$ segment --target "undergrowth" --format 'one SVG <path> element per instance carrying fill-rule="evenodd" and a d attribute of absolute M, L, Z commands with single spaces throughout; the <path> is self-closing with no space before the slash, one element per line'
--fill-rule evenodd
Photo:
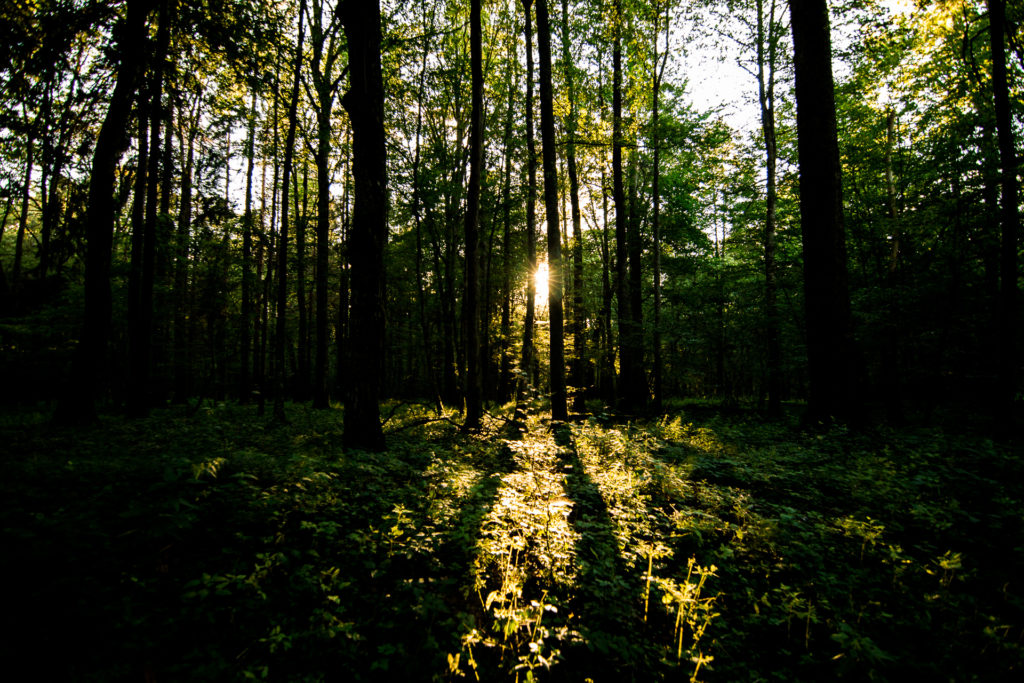
<path fill-rule="evenodd" d="M 393 407 L 386 453 L 342 452 L 341 412 L 290 407 L 290 425 L 271 426 L 247 408 L 219 405 L 192 412 L 168 408 L 136 422 L 112 417 L 87 430 L 54 430 L 37 416 L 8 414 L 0 422 L 1 570 L 13 599 L 4 612 L 3 660 L 47 667 L 43 678 L 74 680 L 663 680 L 1011 680 L 1024 675 L 1024 537 L 1020 454 L 981 439 L 928 431 L 800 431 L 791 425 L 735 415 L 675 413 L 652 421 L 622 422 L 605 415 L 562 425 L 530 416 L 521 439 L 499 418 L 488 418 L 479 434 L 460 434 L 457 415 L 436 416 L 413 404 Z"/>

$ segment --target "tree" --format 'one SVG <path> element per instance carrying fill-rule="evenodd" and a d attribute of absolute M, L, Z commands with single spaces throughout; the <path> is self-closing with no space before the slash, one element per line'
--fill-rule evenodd
<path fill-rule="evenodd" d="M 348 43 L 350 87 L 341 99 L 352 124 L 353 148 L 354 207 L 352 219 L 351 250 L 352 303 L 351 326 L 360 332 L 361 343 L 351 348 L 351 381 L 345 396 L 344 437 L 346 448 L 380 451 L 386 448 L 379 413 L 379 397 L 384 337 L 384 250 L 387 239 L 387 180 L 383 77 L 381 67 L 381 19 L 379 1 L 342 0 L 339 6 Z"/>
<path fill-rule="evenodd" d="M 569 183 L 569 194 L 572 222 L 572 257 L 573 267 L 572 290 L 572 328 L 574 351 L 572 377 L 574 389 L 573 408 L 578 412 L 584 412 L 585 386 L 589 374 L 586 347 L 586 313 L 584 309 L 583 286 L 583 243 L 576 147 L 578 124 L 578 107 L 575 83 L 575 66 L 572 56 L 568 0 L 562 0 L 562 34 L 561 47 L 566 89 L 569 103 L 569 113 L 565 124 L 566 142 L 566 167 Z"/>
<path fill-rule="evenodd" d="M 543 173 L 547 228 L 550 360 L 551 406 L 553 420 L 567 420 L 567 414 L 563 327 L 563 282 L 561 252 L 561 237 L 559 228 L 557 179 L 552 84 L 550 28 L 546 0 L 537 0 L 538 50 L 540 63 L 539 68 Z"/>
<path fill-rule="evenodd" d="M 306 0 L 301 0 L 298 16 L 298 34 L 294 59 L 292 90 L 287 115 L 288 126 L 286 134 L 281 189 L 281 210 L 277 249 L 278 260 L 277 273 L 277 310 L 274 352 L 276 373 L 273 412 L 274 419 L 279 422 L 286 422 L 284 406 L 286 383 L 285 347 L 286 343 L 286 315 L 288 295 L 287 285 L 288 259 L 288 216 L 289 208 L 288 195 L 289 181 L 292 170 L 301 76 L 302 54 L 304 35 Z"/>
<path fill-rule="evenodd" d="M 628 262 L 631 247 L 628 237 L 630 216 L 627 204 L 623 177 L 622 86 L 623 73 L 622 56 L 622 33 L 624 20 L 621 0 L 615 0 L 612 13 L 613 47 L 613 79 L 612 112 L 613 123 L 612 158 L 613 192 L 616 216 L 615 220 L 616 272 L 615 282 L 619 336 L 620 377 L 618 398 L 621 406 L 628 410 L 640 409 L 644 401 L 639 357 L 641 338 L 635 326 L 636 314 L 632 310 L 631 303 L 634 299 L 630 290 Z"/>
<path fill-rule="evenodd" d="M 332 13 L 330 21 L 324 26 L 325 3 L 321 0 L 314 0 L 311 28 L 313 92 L 310 97 L 316 110 L 317 130 L 315 160 L 317 172 L 316 267 L 316 322 L 315 361 L 313 406 L 321 409 L 328 408 L 328 270 L 331 172 L 330 161 L 332 134 L 332 115 L 335 97 L 346 71 L 337 72 L 336 66 L 339 56 L 337 12 Z"/>
<path fill-rule="evenodd" d="M 114 184 L 117 161 L 126 144 L 126 131 L 139 74 L 144 63 L 143 40 L 146 20 L 150 7 L 146 0 L 125 0 L 126 13 L 115 29 L 115 47 L 118 58 L 117 78 L 93 153 L 91 169 L 88 210 L 88 237 L 85 279 L 85 309 L 82 331 L 73 362 L 71 377 L 58 408 L 57 419 L 64 422 L 95 420 L 98 385 L 106 366 L 106 356 L 112 312 L 110 281 L 111 253 L 114 219 Z"/>
<path fill-rule="evenodd" d="M 1004 35 L 1007 29 L 1005 0 L 986 0 L 989 13 L 989 33 L 992 58 L 992 85 L 1001 169 L 1001 217 L 1000 286 L 998 305 L 998 370 L 999 382 L 996 414 L 998 431 L 1012 433 L 1014 417 L 1013 408 L 1016 397 L 1016 381 L 1018 362 L 1016 345 L 1018 269 L 1017 262 L 1020 224 L 1018 200 L 1019 196 L 1018 166 L 1007 79 L 1006 54 Z"/>
<path fill-rule="evenodd" d="M 526 47 L 526 116 L 527 170 L 528 177 L 526 203 L 526 246 L 528 273 L 525 317 L 524 321 L 521 376 L 525 381 L 533 377 L 536 282 L 534 276 L 537 270 L 535 239 L 536 235 L 535 216 L 537 155 L 535 145 L 534 122 L 534 92 L 532 19 L 531 10 L 534 0 L 522 0 L 524 15 L 524 32 Z"/>
<path fill-rule="evenodd" d="M 780 28 L 775 15 L 776 6 L 773 0 L 766 14 L 763 0 L 755 0 L 757 17 L 756 32 L 758 98 L 765 155 L 766 202 L 764 238 L 765 305 L 765 332 L 768 405 L 768 414 L 774 416 L 781 415 L 781 348 L 779 311 L 777 299 L 778 293 L 777 241 L 777 185 L 776 178 L 777 146 L 775 106 L 775 80 L 777 68 L 777 50 L 780 37 Z"/>
<path fill-rule="evenodd" d="M 480 266 L 479 247 L 480 179 L 483 160 L 483 84 L 481 9 L 479 0 L 471 0 L 470 19 L 471 107 L 469 178 L 467 192 L 467 209 L 465 219 L 465 247 L 466 251 L 465 300 L 466 319 L 464 325 L 466 336 L 467 370 L 466 385 L 466 412 L 463 430 L 479 429 L 482 410 L 481 346 L 480 339 Z"/>
<path fill-rule="evenodd" d="M 156 41 L 150 62 L 151 68 L 148 98 L 150 134 L 147 152 L 145 215 L 142 224 L 134 226 L 143 228 L 140 253 L 132 255 L 141 257 L 141 264 L 133 264 L 133 273 L 138 272 L 137 290 L 131 293 L 135 306 L 134 315 L 130 317 L 131 351 L 131 365 L 129 395 L 127 405 L 128 414 L 142 416 L 148 414 L 151 399 L 149 382 L 151 365 L 155 274 L 156 261 L 161 120 L 161 100 L 163 93 L 164 64 L 169 47 L 170 35 L 168 1 L 161 0 L 157 16 L 158 28 Z"/>
<path fill-rule="evenodd" d="M 257 90 L 253 82 L 247 125 L 248 129 L 245 152 L 247 162 L 243 222 L 243 240 L 240 315 L 241 319 L 240 360 L 239 382 L 238 386 L 240 402 L 247 403 L 252 392 L 250 366 L 253 332 L 253 287 L 252 254 L 254 219 L 253 204 L 253 176 L 254 172 L 257 113 Z"/>
<path fill-rule="evenodd" d="M 803 244 L 809 387 L 808 417 L 811 422 L 853 418 L 856 411 L 854 365 L 843 214 L 841 169 L 839 157 L 831 60 L 831 46 L 827 0 L 790 0 L 791 26 L 793 41 L 800 180 L 800 209 Z"/>
<path fill-rule="evenodd" d="M 653 34 L 652 105 L 651 128 L 653 155 L 653 169 L 652 192 L 653 214 L 652 222 L 653 236 L 653 289 L 654 293 L 653 348 L 653 377 L 655 409 L 660 412 L 663 404 L 663 370 L 661 324 L 662 287 L 661 282 L 661 224 L 660 168 L 661 140 L 659 126 L 661 86 L 669 51 L 670 19 L 668 2 L 665 6 L 665 48 L 659 66 L 658 44 L 659 12 L 655 11 L 655 22 Z"/>

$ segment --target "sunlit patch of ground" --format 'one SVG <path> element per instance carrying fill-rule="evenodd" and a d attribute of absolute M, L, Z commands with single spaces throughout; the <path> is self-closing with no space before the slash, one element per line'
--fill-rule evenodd
<path fill-rule="evenodd" d="M 469 671 L 485 680 L 502 672 L 520 672 L 532 677 L 534 670 L 548 669 L 559 662 L 563 643 L 578 637 L 571 627 L 571 614 L 565 600 L 576 577 L 574 562 L 577 534 L 567 521 L 575 503 L 565 495 L 557 449 L 551 436 L 534 417 L 524 439 L 502 442 L 510 457 L 510 471 L 492 474 L 501 480 L 489 513 L 481 523 L 473 568 L 476 595 L 480 603 L 481 615 L 476 626 L 462 636 L 462 651 L 451 656 L 450 664 L 453 674 Z"/>
<path fill-rule="evenodd" d="M 641 668 L 658 677 L 679 667 L 695 675 L 711 658 L 699 645 L 714 617 L 714 595 L 706 583 L 714 574 L 714 567 L 703 567 L 691 556 L 674 561 L 674 549 L 659 542 L 659 535 L 674 524 L 668 513 L 652 505 L 648 491 L 656 464 L 642 446 L 638 448 L 621 432 L 588 425 L 551 427 L 531 416 L 524 439 L 505 443 L 514 465 L 500 476 L 501 484 L 481 528 L 474 565 L 475 587 L 482 611 L 475 626 L 462 636 L 462 650 L 449 656 L 451 672 L 488 679 L 502 673 L 531 679 L 545 674 L 558 678 L 625 676 Z"/>

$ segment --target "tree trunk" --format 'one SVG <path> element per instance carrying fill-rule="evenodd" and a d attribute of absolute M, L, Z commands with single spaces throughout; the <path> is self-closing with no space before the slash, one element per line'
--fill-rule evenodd
<path fill-rule="evenodd" d="M 662 62 L 658 66 L 658 33 L 656 24 L 654 34 L 654 57 L 655 71 L 652 87 L 652 120 L 653 174 L 652 186 L 653 216 L 652 224 L 653 232 L 653 290 L 654 294 L 653 347 L 653 367 L 654 401 L 655 409 L 660 413 L 663 405 L 663 369 L 661 327 L 661 243 L 660 220 L 660 132 L 659 128 L 660 90 L 662 78 L 667 60 L 669 45 L 670 21 L 668 4 L 665 8 L 665 27 L 666 49 L 661 58 Z"/>
<path fill-rule="evenodd" d="M 618 399 L 621 406 L 627 410 L 635 410 L 639 407 L 637 399 L 637 368 L 633 345 L 633 318 L 631 312 L 627 270 L 628 249 L 627 234 L 629 221 L 623 180 L 622 139 L 622 19 L 621 0 L 615 0 L 613 18 L 613 95 L 612 99 L 613 135 L 612 153 L 613 193 L 616 215 L 615 227 L 616 261 L 615 283 L 619 337 L 620 378 Z"/>
<path fill-rule="evenodd" d="M 198 134 L 202 103 L 198 101 L 187 131 L 187 150 L 185 140 L 181 140 L 182 152 L 185 157 L 182 170 L 179 210 L 175 243 L 174 288 L 175 294 L 173 332 L 173 361 L 174 388 L 173 395 L 175 401 L 184 402 L 191 393 L 191 369 L 189 358 L 190 322 L 187 314 L 188 298 L 189 249 L 192 215 L 192 198 L 195 157 L 195 145 Z"/>
<path fill-rule="evenodd" d="M 250 369 L 250 354 L 252 346 L 253 329 L 252 316 L 252 244 L 253 220 L 252 197 L 254 166 L 257 105 L 257 94 L 255 84 L 253 82 L 248 125 L 248 134 L 245 153 L 247 158 L 243 227 L 241 300 L 240 343 L 240 368 L 238 388 L 240 403 L 247 404 L 252 391 Z"/>
<path fill-rule="evenodd" d="M 480 255 L 479 216 L 481 168 L 483 161 L 482 139 L 483 131 L 483 96 L 482 37 L 480 0 L 470 0 L 471 105 L 469 179 L 467 191 L 467 210 L 465 222 L 465 312 L 464 328 L 466 336 L 467 372 L 465 391 L 466 411 L 463 427 L 463 431 L 479 429 L 482 412 L 482 396 L 480 326 Z"/>
<path fill-rule="evenodd" d="M 30 134 L 27 141 L 26 162 L 24 180 L 22 191 L 22 203 L 15 243 L 15 252 L 11 278 L 11 285 L 16 297 L 20 286 L 24 239 L 27 228 L 31 196 L 31 182 L 33 173 L 35 141 L 34 135 Z"/>
<path fill-rule="evenodd" d="M 282 423 L 287 421 L 284 404 L 287 368 L 285 361 L 287 301 L 288 241 L 288 190 L 293 159 L 302 63 L 302 51 L 304 39 L 306 0 L 301 0 L 298 18 L 299 24 L 294 63 L 292 89 L 287 116 L 288 126 L 286 134 L 281 186 L 282 190 L 280 224 L 277 243 L 277 305 L 274 346 L 275 368 L 275 385 L 273 415 L 275 421 Z"/>
<path fill-rule="evenodd" d="M 329 373 L 328 350 L 329 345 L 328 316 L 328 293 L 330 198 L 331 179 L 330 162 L 333 108 L 338 81 L 334 80 L 334 66 L 337 53 L 334 47 L 333 32 L 329 42 L 323 24 L 323 3 L 316 0 L 314 4 L 313 29 L 313 76 L 316 93 L 317 143 L 315 157 L 317 180 L 316 258 L 315 291 L 316 304 L 313 403 L 314 409 L 326 409 L 329 405 Z M 324 42 L 328 42 L 327 55 L 324 54 Z"/>
<path fill-rule="evenodd" d="M 149 102 L 146 95 L 139 95 L 137 106 L 137 117 L 138 121 L 136 174 L 134 185 L 134 200 L 131 218 L 132 234 L 131 238 L 130 265 L 127 294 L 127 320 L 130 331 L 135 329 L 140 314 L 141 298 L 141 287 L 143 264 L 143 245 L 145 230 L 147 186 L 148 188 L 149 124 L 148 118 Z"/>
<path fill-rule="evenodd" d="M 614 402 L 616 394 L 615 387 L 615 345 L 612 318 L 612 304 L 613 292 L 611 276 L 612 264 L 608 232 L 609 216 L 609 189 L 607 173 L 607 153 L 601 163 L 601 203 L 602 217 L 600 235 L 602 266 L 602 300 L 600 318 L 600 330 L 602 337 L 599 377 L 600 392 L 603 399 L 609 403 Z M 605 70 L 601 68 L 599 93 L 601 118 L 607 117 L 607 105 L 604 86 Z M 599 52 L 599 63 L 603 65 L 603 53 Z"/>
<path fill-rule="evenodd" d="M 298 312 L 298 324 L 296 349 L 297 361 L 297 371 L 294 386 L 294 398 L 302 402 L 308 398 L 310 364 L 308 338 L 309 334 L 309 308 L 307 304 L 306 281 L 307 270 L 306 257 L 306 232 L 308 224 L 308 164 L 304 161 L 302 166 L 303 176 L 301 194 L 298 187 L 298 175 L 295 176 L 296 228 L 296 278 L 295 295 Z M 300 196 L 302 204 L 301 213 L 299 209 Z"/>
<path fill-rule="evenodd" d="M 892 155 L 895 142 L 895 112 L 890 108 L 886 113 L 886 141 L 885 152 L 886 174 L 886 189 L 891 242 L 886 272 L 887 306 L 887 315 L 882 365 L 883 378 L 882 382 L 887 418 L 891 424 L 899 424 L 903 422 L 902 390 L 902 369 L 899 361 L 900 351 L 900 299 L 898 290 L 899 260 L 901 245 L 901 237 L 898 221 L 897 194 L 894 180 Z"/>
<path fill-rule="evenodd" d="M 851 324 L 842 200 L 841 168 L 838 149 L 827 0 L 790 0 L 791 26 L 794 48 L 794 66 L 797 113 L 801 225 L 803 240 L 808 366 L 810 389 L 807 419 L 812 422 L 854 418 L 857 411 Z"/>
<path fill-rule="evenodd" d="M 579 199 L 579 185 L 576 152 L 577 121 L 578 117 L 575 83 L 575 66 L 572 59 L 568 0 L 562 0 L 562 57 L 565 70 L 566 87 L 569 103 L 569 112 L 566 124 L 566 161 L 569 184 L 569 195 L 572 224 L 572 244 L 571 248 L 573 264 L 572 293 L 572 328 L 574 347 L 574 357 L 572 369 L 573 399 L 572 403 L 574 411 L 581 412 L 585 411 L 585 394 L 589 375 L 587 349 L 585 333 L 587 316 L 584 309 L 583 290 L 583 265 L 582 222 Z"/>
<path fill-rule="evenodd" d="M 533 49 L 532 20 L 531 10 L 534 0 L 522 0 L 524 13 L 524 31 L 526 47 L 526 120 L 528 180 L 526 202 L 526 247 L 528 271 L 526 308 L 524 323 L 521 373 L 521 381 L 530 382 L 533 376 L 534 358 L 534 340 L 536 288 L 535 275 L 537 269 L 535 237 L 536 233 L 536 216 L 535 211 L 537 158 L 535 144 L 534 120 Z M 521 392 L 517 390 L 517 401 Z"/>
<path fill-rule="evenodd" d="M 115 29 L 118 58 L 118 71 L 110 102 L 94 148 L 91 171 L 87 219 L 87 241 L 85 284 L 85 312 L 82 331 L 72 367 L 72 374 L 55 417 L 62 422 L 90 421 L 95 419 L 99 379 L 106 374 L 106 352 L 112 313 L 110 282 L 111 250 L 115 215 L 114 192 L 116 166 L 126 143 L 125 133 L 137 84 L 137 77 L 144 60 L 143 39 L 149 4 L 146 0 L 127 0 L 125 18 Z"/>
<path fill-rule="evenodd" d="M 350 89 L 341 100 L 349 115 L 353 133 L 353 173 L 355 188 L 352 234 L 352 325 L 360 331 L 361 343 L 352 347 L 351 364 L 352 381 L 346 396 L 344 419 L 344 439 L 346 448 L 380 451 L 386 447 L 379 414 L 379 394 L 383 364 L 385 272 L 383 258 L 387 237 L 387 190 L 386 137 L 384 125 L 384 91 L 381 64 L 381 20 L 379 0 L 366 1 L 344 0 L 340 7 L 349 47 Z"/>
<path fill-rule="evenodd" d="M 511 347 L 512 257 L 511 224 L 512 133 L 514 110 L 514 85 L 512 71 L 512 56 L 510 48 L 508 76 L 507 80 L 508 98 L 503 139 L 503 169 L 504 173 L 502 193 L 503 226 L 502 245 L 502 297 L 500 319 L 500 362 L 498 392 L 499 401 L 504 402 L 509 399 L 512 366 Z"/>
<path fill-rule="evenodd" d="M 138 418 L 148 414 L 151 402 L 149 377 L 151 365 L 157 219 L 161 136 L 161 100 L 163 88 L 164 61 L 169 47 L 169 15 L 166 0 L 162 0 L 159 7 L 157 40 L 152 58 L 149 100 L 150 114 L 150 138 L 148 154 L 146 205 L 142 246 L 142 264 L 140 274 L 136 315 L 130 327 L 130 357 L 131 361 L 127 413 Z"/>
<path fill-rule="evenodd" d="M 423 284 L 424 275 L 423 264 L 423 214 L 424 210 L 420 174 L 423 119 L 423 103 L 427 63 L 430 47 L 429 40 L 425 38 L 420 63 L 417 92 L 417 112 L 414 156 L 412 174 L 412 209 L 416 242 L 415 259 L 416 294 L 424 362 L 435 404 L 436 411 L 440 414 L 442 404 L 432 356 L 432 347 L 430 329 L 426 308 L 426 297 Z M 426 1 L 421 0 L 420 8 L 425 25 L 426 21 Z"/>
<path fill-rule="evenodd" d="M 550 357 L 551 410 L 553 420 L 567 420 L 567 403 L 564 353 L 562 292 L 563 284 L 558 203 L 558 196 L 552 86 L 550 33 L 547 0 L 537 0 L 537 10 L 542 147 L 545 204 L 546 208 L 548 260 L 548 286 Z"/>
<path fill-rule="evenodd" d="M 1008 435 L 1013 433 L 1018 364 L 1016 344 L 1017 324 L 1017 276 L 1018 270 L 1017 259 L 1020 224 L 1018 204 L 1019 190 L 1017 157 L 1010 105 L 1005 52 L 1006 8 L 1005 0 L 987 0 L 990 22 L 989 31 L 992 56 L 992 82 L 1002 177 L 1001 188 L 1001 220 L 1002 226 L 1000 260 L 1000 289 L 998 301 L 998 394 L 995 413 L 997 433 Z"/>
<path fill-rule="evenodd" d="M 764 249 L 765 267 L 765 324 L 766 364 L 768 404 L 767 411 L 769 416 L 776 417 L 781 416 L 781 358 L 780 321 L 777 299 L 776 230 L 776 206 L 777 202 L 776 171 L 777 149 L 775 124 L 774 93 L 777 42 L 774 0 L 772 2 L 765 27 L 764 0 L 757 0 L 757 29 L 758 91 L 766 164 L 766 208 Z"/>

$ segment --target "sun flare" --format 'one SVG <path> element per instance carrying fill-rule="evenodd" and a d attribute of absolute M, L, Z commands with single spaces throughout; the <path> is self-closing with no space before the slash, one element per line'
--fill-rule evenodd
<path fill-rule="evenodd" d="M 539 305 L 543 306 L 547 304 L 548 296 L 548 279 L 549 271 L 547 262 L 541 262 L 538 266 L 534 275 L 536 296 L 536 300 Z"/>

